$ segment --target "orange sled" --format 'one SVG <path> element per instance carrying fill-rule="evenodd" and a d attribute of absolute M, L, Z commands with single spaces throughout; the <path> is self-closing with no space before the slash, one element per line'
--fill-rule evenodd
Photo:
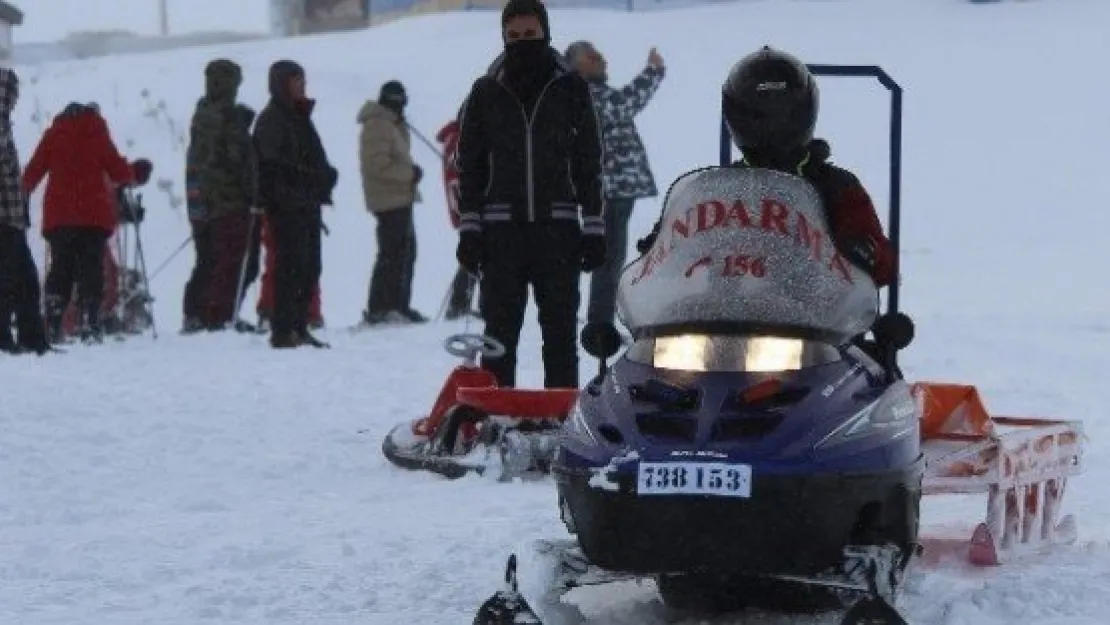
<path fill-rule="evenodd" d="M 1041 551 L 1054 544 L 1074 542 L 1077 537 L 1074 516 L 1061 516 L 1061 502 L 1068 478 L 1081 472 L 1084 439 L 1081 422 L 1035 418 L 994 416 L 987 411 L 976 388 L 968 385 L 923 382 L 912 385 L 921 410 L 920 430 L 926 465 L 923 489 L 924 495 L 985 493 L 987 497 L 986 520 L 978 524 L 971 537 L 967 555 L 972 564 L 984 566 L 998 565 L 1033 552 Z"/>
<path fill-rule="evenodd" d="M 477 357 L 498 357 L 505 348 L 492 338 L 475 334 L 458 334 L 447 337 L 445 348 L 450 354 L 463 358 L 463 362 L 450 372 L 428 416 L 395 426 L 383 441 L 383 453 L 390 462 L 402 468 L 429 471 L 454 479 L 472 473 L 484 474 L 488 469 L 499 464 L 501 468 L 500 480 L 547 473 L 555 447 L 555 436 L 577 398 L 578 390 L 574 388 L 533 390 L 498 387 L 493 375 L 478 366 Z"/>

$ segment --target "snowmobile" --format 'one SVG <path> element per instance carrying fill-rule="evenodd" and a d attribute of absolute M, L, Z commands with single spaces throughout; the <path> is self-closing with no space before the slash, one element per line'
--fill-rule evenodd
<path fill-rule="evenodd" d="M 497 470 L 500 482 L 520 478 L 534 479 L 548 474 L 554 452 L 555 436 L 576 398 L 578 389 L 527 389 L 501 388 L 492 374 L 478 366 L 478 357 L 499 357 L 506 349 L 495 339 L 480 334 L 464 333 L 449 336 L 444 343 L 446 352 L 463 360 L 449 374 L 429 414 L 422 418 L 396 425 L 385 437 L 382 447 L 383 454 L 393 464 L 404 469 L 429 471 L 454 480 L 471 473 L 482 475 Z"/>
<path fill-rule="evenodd" d="M 840 594 L 859 599 L 845 623 L 881 615 L 884 623 L 903 623 L 892 608 L 895 590 L 916 550 L 924 464 L 918 432 L 919 408 L 908 385 L 887 357 L 912 340 L 912 323 L 902 314 L 880 317 L 877 289 L 866 273 L 812 243 L 827 234 L 821 201 L 813 187 L 801 177 L 763 169 L 708 168 L 681 177 L 667 193 L 660 234 L 649 250 L 623 270 L 618 292 L 618 311 L 635 340 L 611 367 L 605 363 L 622 345 L 615 327 L 593 324 L 583 329 L 582 344 L 604 367 L 579 395 L 562 430 L 553 465 L 562 519 L 576 541 L 543 542 L 529 558 L 553 587 L 524 595 L 509 602 L 544 624 L 564 622 L 551 616 L 554 596 L 576 584 L 654 576 L 664 603 L 676 609 L 730 609 L 767 600 L 821 608 Z M 481 610 L 476 625 L 504 622 L 506 597 L 497 596 Z M 760 226 L 764 212 L 774 210 L 791 234 Z M 851 340 L 873 328 L 875 343 L 861 347 Z"/>
<path fill-rule="evenodd" d="M 729 168 L 731 138 L 723 127 L 721 167 L 693 171 L 675 182 L 665 197 L 660 233 L 642 255 L 623 270 L 618 289 L 618 314 L 634 340 L 610 366 L 623 344 L 614 326 L 591 324 L 582 330 L 582 346 L 599 361 L 598 375 L 580 391 L 560 434 L 553 462 L 560 515 L 572 538 L 532 541 L 509 556 L 504 587 L 479 608 L 474 625 L 580 623 L 586 618 L 564 595 L 578 587 L 653 578 L 664 605 L 680 612 L 714 613 L 748 607 L 842 612 L 841 625 L 905 625 L 894 605 L 904 578 L 927 551 L 948 546 L 919 535 L 921 497 L 935 493 L 989 493 L 987 521 L 959 545 L 973 564 L 992 565 L 1051 544 L 1074 540 L 1074 521 L 1060 518 L 1060 500 L 1068 477 L 1079 472 L 1082 434 L 1079 422 L 991 416 L 971 385 L 906 382 L 896 358 L 915 339 L 913 322 L 897 309 L 897 284 L 890 289 L 884 314 L 871 279 L 832 250 L 822 204 L 813 187 L 802 178 L 770 170 Z M 900 167 L 900 89 L 880 68 L 810 66 L 814 73 L 875 76 L 892 89 L 890 238 L 898 250 Z"/>

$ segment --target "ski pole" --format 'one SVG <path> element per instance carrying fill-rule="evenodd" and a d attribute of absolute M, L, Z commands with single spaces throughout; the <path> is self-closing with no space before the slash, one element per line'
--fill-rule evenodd
<path fill-rule="evenodd" d="M 135 236 L 135 246 L 136 258 L 144 284 L 144 289 L 149 296 L 150 293 L 150 281 L 146 266 L 144 248 L 143 250 L 139 221 L 134 222 Z M 151 314 L 151 321 L 152 339 L 156 341 L 158 337 L 156 321 L 156 315 L 154 309 L 153 297 L 151 296 L 150 300 Z M 142 195 L 139 195 L 137 200 L 140 204 Z"/>
<path fill-rule="evenodd" d="M 444 156 L 441 150 L 440 150 L 424 135 L 416 128 L 406 121 L 406 125 L 415 136 L 431 151 L 441 160 L 443 160 Z"/>
<path fill-rule="evenodd" d="M 252 210 L 250 214 L 250 218 L 244 255 L 241 264 L 237 286 L 234 312 L 233 325 L 237 330 L 241 322 L 240 313 L 242 302 L 245 298 L 244 288 L 247 269 L 250 259 L 254 230 L 258 222 L 258 215 Z"/>
<path fill-rule="evenodd" d="M 168 258 L 155 269 L 150 275 L 150 279 L 153 279 L 173 261 L 188 244 L 193 241 L 193 236 L 191 234 L 170 254 Z"/>

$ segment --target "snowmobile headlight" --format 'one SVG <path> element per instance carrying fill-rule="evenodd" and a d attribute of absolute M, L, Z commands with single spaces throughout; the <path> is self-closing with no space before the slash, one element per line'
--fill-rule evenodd
<path fill-rule="evenodd" d="M 755 337 L 748 340 L 748 346 L 745 356 L 745 372 L 768 372 L 791 371 L 801 369 L 803 365 L 804 345 L 803 340 L 776 337 Z"/>
<path fill-rule="evenodd" d="M 666 369 L 686 371 L 706 371 L 707 367 L 706 359 L 710 340 L 709 336 L 688 334 L 675 336 L 661 337 L 655 339 L 653 350 L 653 363 L 655 367 Z"/>
<path fill-rule="evenodd" d="M 759 373 L 801 370 L 806 363 L 806 341 L 800 339 L 768 336 L 712 336 L 697 334 L 674 335 L 654 338 L 652 366 L 664 369 L 696 372 L 713 371 L 739 371 Z"/>

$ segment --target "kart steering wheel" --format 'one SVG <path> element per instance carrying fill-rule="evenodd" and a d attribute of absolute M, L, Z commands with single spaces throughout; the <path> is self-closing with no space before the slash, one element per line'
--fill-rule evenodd
<path fill-rule="evenodd" d="M 472 333 L 451 334 L 445 341 L 444 347 L 449 354 L 464 359 L 469 362 L 474 362 L 479 354 L 484 358 L 497 358 L 503 356 L 506 352 L 506 348 L 502 343 L 491 337 L 485 335 Z"/>

